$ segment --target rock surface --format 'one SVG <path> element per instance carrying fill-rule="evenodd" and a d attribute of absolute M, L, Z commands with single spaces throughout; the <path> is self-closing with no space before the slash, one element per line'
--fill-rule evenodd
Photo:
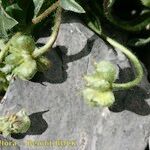
<path fill-rule="evenodd" d="M 14 107 L 23 107 L 26 109 L 30 116 L 32 124 L 29 130 L 26 134 L 18 135 L 13 135 L 8 139 L 15 141 L 18 146 L 16 147 L 5 147 L 0 145 L 0 150 L 4 149 L 9 150 L 11 149 L 16 150 L 33 150 L 37 149 L 42 150 L 144 150 L 147 145 L 150 132 L 150 108 L 148 104 L 150 101 L 149 97 L 150 87 L 145 75 L 142 82 L 139 86 L 127 91 L 123 91 L 115 92 L 116 102 L 109 110 L 101 108 L 94 108 L 87 105 L 83 99 L 81 91 L 84 86 L 83 75 L 88 74 L 93 71 L 93 61 L 108 60 L 119 66 L 119 77 L 118 81 L 125 82 L 134 79 L 132 68 L 126 57 L 118 50 L 114 51 L 111 47 L 98 37 L 81 23 L 77 20 L 67 20 L 67 22 L 64 21 L 61 27 L 58 38 L 52 51 L 47 55 L 53 64 L 52 68 L 49 71 L 45 72 L 45 77 L 42 75 L 38 75 L 34 81 L 22 81 L 18 79 L 11 84 L 5 97 L 0 105 L 0 113 L 3 114 L 7 111 L 11 110 Z M 46 38 L 41 38 L 39 42 L 45 41 Z M 64 140 L 69 142 L 67 144 L 63 144 Z"/>

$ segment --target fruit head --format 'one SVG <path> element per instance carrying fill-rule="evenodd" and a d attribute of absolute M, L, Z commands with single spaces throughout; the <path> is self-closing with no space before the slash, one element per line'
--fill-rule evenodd
<path fill-rule="evenodd" d="M 90 88 L 85 88 L 83 91 L 83 96 L 86 101 L 93 106 L 99 106 L 108 107 L 112 105 L 115 101 L 115 98 L 113 92 L 111 90 L 107 91 L 103 91 L 97 90 Z"/>
<path fill-rule="evenodd" d="M 16 48 L 18 51 L 25 50 L 31 52 L 33 52 L 35 49 L 35 42 L 31 36 L 23 35 L 21 35 L 17 37 L 12 41 L 12 47 Z"/>
<path fill-rule="evenodd" d="M 85 81 L 86 79 L 87 84 L 85 84 L 89 87 L 93 87 L 91 88 L 102 90 L 100 91 L 105 91 L 111 88 L 111 86 L 109 82 L 103 79 L 97 74 L 93 74 L 93 75 L 84 76 Z"/>
<path fill-rule="evenodd" d="M 22 79 L 25 80 L 29 80 L 34 76 L 37 71 L 37 65 L 35 60 L 31 59 L 27 60 L 26 60 L 21 64 L 13 70 L 13 74 L 16 76 L 17 76 Z"/>
<path fill-rule="evenodd" d="M 27 132 L 27 131 L 29 128 L 31 124 L 31 122 L 28 116 L 24 110 L 23 108 L 22 110 L 20 110 L 17 114 L 16 112 L 16 117 L 17 117 L 16 121 L 14 121 L 11 125 L 11 132 L 14 133 L 23 133 Z"/>
<path fill-rule="evenodd" d="M 98 73 L 100 77 L 111 83 L 115 81 L 117 77 L 117 73 L 115 65 L 114 66 L 111 62 L 107 61 L 102 61 L 100 62 L 95 64 L 95 68 L 97 73 Z"/>

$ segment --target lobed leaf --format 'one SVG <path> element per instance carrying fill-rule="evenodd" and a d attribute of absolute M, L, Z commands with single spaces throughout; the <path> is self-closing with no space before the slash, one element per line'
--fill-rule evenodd
<path fill-rule="evenodd" d="M 61 0 L 60 3 L 60 4 L 63 9 L 75 12 L 80 13 L 85 13 L 85 10 L 74 0 Z"/>
<path fill-rule="evenodd" d="M 7 31 L 12 29 L 14 26 L 18 24 L 18 22 L 7 14 L 3 7 L 1 3 L 0 4 L 0 21 L 1 19 L 0 24 L 0 37 L 7 37 Z"/>
<path fill-rule="evenodd" d="M 35 7 L 34 12 L 34 17 L 36 17 L 41 9 L 44 2 L 44 0 L 33 0 L 34 6 Z"/>

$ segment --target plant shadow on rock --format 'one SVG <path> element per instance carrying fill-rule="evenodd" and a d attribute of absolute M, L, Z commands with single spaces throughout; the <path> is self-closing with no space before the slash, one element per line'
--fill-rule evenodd
<path fill-rule="evenodd" d="M 67 63 L 75 61 L 81 59 L 81 58 L 86 56 L 91 52 L 94 42 L 97 37 L 97 36 L 93 35 L 87 42 L 87 43 L 83 49 L 78 53 L 74 55 L 67 56 L 67 48 L 63 46 L 58 46 L 51 51 L 48 55 L 49 60 L 51 60 L 53 65 L 45 74 L 37 74 L 33 80 L 31 81 L 43 83 L 44 82 L 56 83 L 60 83 L 64 82 L 67 78 Z M 129 110 L 130 111 L 140 115 L 145 116 L 150 114 L 150 107 L 146 101 L 144 100 L 149 98 L 150 96 L 146 90 L 137 86 L 129 90 L 116 91 L 115 93 L 116 101 L 112 107 L 110 107 L 110 110 L 114 112 L 120 112 L 125 110 Z M 132 81 L 134 78 L 133 68 L 127 68 L 125 69 L 120 69 L 119 78 L 120 79 L 116 82 L 124 82 Z"/>
<path fill-rule="evenodd" d="M 144 89 L 137 86 L 129 90 L 117 91 L 116 90 L 115 95 L 116 101 L 113 106 L 110 107 L 110 110 L 114 112 L 120 112 L 126 110 L 133 112 L 139 115 L 145 116 L 150 114 L 150 107 L 146 101 L 145 100 L 149 98 L 150 98 L 150 94 Z M 128 68 L 122 70 L 120 70 L 120 73 L 118 82 L 126 82 L 130 81 L 134 79 L 134 75 L 132 69 Z"/>
<path fill-rule="evenodd" d="M 49 111 L 49 110 L 45 111 L 44 111 L 31 114 L 29 117 L 31 121 L 31 125 L 29 129 L 26 133 L 22 134 L 14 134 L 10 135 L 13 137 L 11 138 L 18 139 L 22 139 L 27 135 L 40 135 L 46 131 L 48 127 L 48 125 L 46 121 L 44 120 L 43 115 L 45 113 Z"/>
<path fill-rule="evenodd" d="M 49 69 L 49 70 L 44 73 L 37 73 L 33 79 L 31 80 L 34 82 L 38 82 L 42 83 L 42 82 L 59 83 L 63 83 L 67 78 L 67 71 L 68 65 L 66 65 L 70 62 L 76 61 L 86 56 L 91 52 L 96 37 L 98 36 L 94 35 L 92 37 L 87 40 L 87 42 L 84 47 L 79 53 L 72 55 L 68 56 L 67 53 L 67 48 L 64 46 L 58 46 L 52 49 L 53 50 L 49 53 L 48 54 L 48 59 L 52 62 L 52 66 Z"/>

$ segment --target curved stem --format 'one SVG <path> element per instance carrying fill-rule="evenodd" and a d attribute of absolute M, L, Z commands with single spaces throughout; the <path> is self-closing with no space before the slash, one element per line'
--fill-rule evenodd
<path fill-rule="evenodd" d="M 113 83 L 112 86 L 113 89 L 129 89 L 137 85 L 141 82 L 143 75 L 143 69 L 141 64 L 138 59 L 132 52 L 122 45 L 120 44 L 116 41 L 110 38 L 105 36 L 106 35 L 102 35 L 103 38 L 113 46 L 119 49 L 120 50 L 128 57 L 135 67 L 136 75 L 137 75 L 135 79 L 132 81 L 125 83 Z"/>
<path fill-rule="evenodd" d="M 61 22 L 61 19 L 62 9 L 63 8 L 59 7 L 58 6 L 55 18 L 55 25 L 54 25 L 52 33 L 48 41 L 44 46 L 40 48 L 35 50 L 32 55 L 35 59 L 36 58 L 40 56 L 44 53 L 46 52 L 51 48 L 55 41 L 57 37 Z"/>
<path fill-rule="evenodd" d="M 33 24 L 36 24 L 40 22 L 44 19 L 54 11 L 56 10 L 59 5 L 60 2 L 58 1 L 56 2 L 51 6 L 47 9 L 41 14 L 37 17 L 33 19 L 32 20 Z"/>

